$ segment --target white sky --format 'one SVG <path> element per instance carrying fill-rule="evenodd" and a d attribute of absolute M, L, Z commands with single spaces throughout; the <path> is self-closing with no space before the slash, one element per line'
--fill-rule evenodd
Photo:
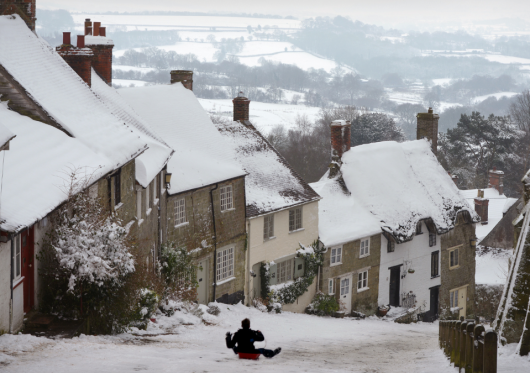
<path fill-rule="evenodd" d="M 301 18 L 322 15 L 343 15 L 366 22 L 382 25 L 426 23 L 424 21 L 463 22 L 467 20 L 488 19 L 494 19 L 507 17 L 520 18 L 530 21 L 530 1 L 524 0 L 446 0 L 442 1 L 428 0 L 323 0 L 270 0 L 266 1 L 206 0 L 182 1 L 176 0 L 152 0 L 148 2 L 144 0 L 37 0 L 37 6 L 49 9 L 66 9 L 72 11 L 101 12 L 110 11 L 118 11 L 123 12 L 153 10 L 216 12 L 261 13 L 285 15 L 293 15 Z"/>

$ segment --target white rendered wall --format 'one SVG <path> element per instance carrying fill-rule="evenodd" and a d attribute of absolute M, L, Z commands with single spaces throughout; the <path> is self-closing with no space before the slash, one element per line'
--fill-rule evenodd
<path fill-rule="evenodd" d="M 441 274 L 440 261 L 441 263 L 441 246 L 440 244 L 441 236 L 437 235 L 436 245 L 429 248 L 429 234 L 426 226 L 422 221 L 422 234 L 414 236 L 413 240 L 405 243 L 395 245 L 395 252 L 387 253 L 387 239 L 382 234 L 381 241 L 381 258 L 379 282 L 379 290 L 378 303 L 380 306 L 389 304 L 389 298 L 390 270 L 387 268 L 403 264 L 401 271 L 401 275 L 406 269 L 411 268 L 415 271 L 413 274 L 405 272 L 406 274 L 405 278 L 400 279 L 400 303 L 401 301 L 401 294 L 412 291 L 416 296 L 416 305 L 422 307 L 422 313 L 430 310 L 430 288 L 441 284 L 441 275 L 431 279 L 431 253 L 435 251 L 439 252 L 438 274 Z M 409 260 L 410 264 L 404 262 Z"/>
<path fill-rule="evenodd" d="M 295 232 L 289 232 L 289 210 L 285 210 L 274 213 L 274 234 L 275 238 L 264 241 L 263 237 L 264 221 L 263 216 L 247 220 L 248 240 L 248 249 L 245 293 L 247 302 L 250 301 L 249 294 L 249 289 L 253 289 L 253 283 L 254 279 L 247 275 L 254 264 L 262 262 L 270 262 L 290 255 L 294 255 L 299 247 L 299 243 L 305 245 L 309 245 L 318 239 L 318 202 L 312 202 L 302 206 L 302 225 L 303 229 Z M 308 292 L 300 297 L 298 304 L 287 306 L 291 311 L 298 312 L 302 312 L 312 299 L 316 288 L 316 280 Z"/>
<path fill-rule="evenodd" d="M 23 291 L 24 285 L 22 284 L 18 285 L 18 287 L 16 282 L 14 285 L 16 286 L 13 292 L 13 315 L 12 328 L 12 332 L 15 333 L 22 328 L 23 324 L 24 316 L 24 302 Z"/>
<path fill-rule="evenodd" d="M 9 332 L 10 305 L 10 278 L 11 270 L 10 266 L 11 250 L 11 240 L 6 243 L 0 243 L 0 331 Z"/>

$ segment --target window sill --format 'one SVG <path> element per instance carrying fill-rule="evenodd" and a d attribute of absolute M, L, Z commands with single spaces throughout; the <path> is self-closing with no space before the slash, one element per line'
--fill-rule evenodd
<path fill-rule="evenodd" d="M 236 279 L 236 278 L 237 277 L 234 276 L 230 277 L 220 281 L 217 281 L 216 285 L 218 286 L 229 282 Z"/>
<path fill-rule="evenodd" d="M 369 290 L 369 287 L 365 287 L 367 288 L 358 289 L 357 292 L 358 293 L 359 293 Z"/>
<path fill-rule="evenodd" d="M 26 277 L 21 277 L 19 278 L 14 280 L 13 283 L 13 289 L 17 288 L 20 284 L 22 284 L 25 278 Z"/>
<path fill-rule="evenodd" d="M 344 263 L 341 262 L 338 262 L 334 263 L 330 263 L 330 267 L 341 265 Z"/>
<path fill-rule="evenodd" d="M 440 277 L 440 275 L 435 275 L 437 276 L 432 276 L 431 279 L 435 279 Z"/>
<path fill-rule="evenodd" d="M 367 254 L 359 256 L 359 259 L 368 257 L 369 255 L 370 257 L 370 254 Z"/>
<path fill-rule="evenodd" d="M 235 210 L 235 208 L 231 208 L 229 209 L 221 210 L 221 213 L 230 212 Z"/>
<path fill-rule="evenodd" d="M 449 267 L 449 270 L 452 270 L 460 268 L 460 265 L 456 265 L 458 266 Z"/>
<path fill-rule="evenodd" d="M 144 221 L 144 219 L 139 219 L 138 222 L 138 226 L 140 226 Z"/>
<path fill-rule="evenodd" d="M 334 294 L 336 293 L 330 293 L 327 295 L 332 296 L 336 295 Z"/>
<path fill-rule="evenodd" d="M 276 239 L 276 236 L 271 236 L 273 237 L 265 238 L 264 237 L 264 242 L 270 241 Z"/>
<path fill-rule="evenodd" d="M 174 226 L 176 228 L 181 228 L 181 227 L 189 225 L 189 222 L 183 222 L 185 223 L 181 223 Z"/>
<path fill-rule="evenodd" d="M 150 209 L 146 210 L 146 216 L 149 216 L 152 211 L 152 208 L 148 208 Z"/>
<path fill-rule="evenodd" d="M 121 201 L 119 204 L 114 206 L 114 210 L 116 211 L 123 206 L 123 204 Z"/>
<path fill-rule="evenodd" d="M 290 231 L 289 230 L 289 234 L 296 233 L 302 231 L 306 230 L 304 229 L 306 228 L 301 228 L 296 230 Z"/>

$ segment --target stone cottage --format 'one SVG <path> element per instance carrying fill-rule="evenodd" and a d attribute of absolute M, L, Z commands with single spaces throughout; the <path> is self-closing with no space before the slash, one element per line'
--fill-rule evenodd
<path fill-rule="evenodd" d="M 268 282 L 271 290 L 288 285 L 305 274 L 304 259 L 295 257 L 300 244 L 307 246 L 318 240 L 318 202 L 320 198 L 308 184 L 292 169 L 288 163 L 253 125 L 249 118 L 249 109 L 250 101 L 240 92 L 239 96 L 233 99 L 233 121 L 220 122 L 216 124 L 218 130 L 235 151 L 236 159 L 247 173 L 245 181 L 247 244 L 245 278 L 245 303 L 250 306 L 255 298 L 267 298 L 263 291 L 262 266 L 270 264 L 269 271 L 270 278 Z M 293 303 L 283 305 L 284 310 L 302 313 L 314 297 L 316 286 L 316 280 L 307 291 Z"/>
<path fill-rule="evenodd" d="M 155 138 L 141 122 L 118 116 L 102 96 L 97 94 L 68 64 L 61 53 L 50 49 L 49 45 L 33 33 L 19 15 L 0 16 L 0 122 L 17 136 L 12 142 L 10 153 L 6 153 L 2 171 L 4 175 L 0 222 L 3 239 L 1 256 L 8 249 L 12 259 L 9 263 L 11 276 L 0 278 L 0 318 L 2 330 L 15 331 L 22 327 L 23 316 L 38 304 L 38 293 L 43 285 L 38 278 L 39 262 L 36 260 L 41 242 L 49 226 L 49 217 L 67 198 L 64 180 L 74 170 L 85 180 L 93 197 L 99 196 L 110 213 L 117 214 L 135 236 L 147 263 L 153 254 L 152 242 L 142 244 L 141 237 L 147 237 L 156 243 L 158 230 L 154 223 L 149 226 L 150 232 L 142 231 L 140 219 L 136 212 L 136 185 L 147 187 L 156 181 L 172 153 L 171 148 L 161 140 Z M 105 82 L 101 82 L 97 72 L 90 67 L 92 86 L 102 85 L 111 90 Z M 91 54 L 91 50 L 80 45 L 75 51 Z M 65 43 L 62 49 L 75 48 Z M 8 324 L 3 323 L 8 314 Z"/>
<path fill-rule="evenodd" d="M 474 279 L 475 266 L 474 225 L 480 219 L 459 193 L 451 178 L 439 164 L 434 154 L 436 141 L 438 116 L 430 112 L 418 115 L 418 140 L 404 143 L 382 142 L 350 148 L 350 123 L 346 121 L 331 122 L 332 160 L 328 173 L 318 182 L 310 185 L 324 198 L 320 204 L 319 237 L 327 249 L 320 286 L 341 301 L 346 309 L 373 315 L 382 306 L 412 308 L 426 320 L 434 320 L 442 309 L 451 309 L 467 316 L 473 313 Z"/>
<path fill-rule="evenodd" d="M 226 140 L 220 135 L 193 93 L 193 72 L 175 70 L 171 75 L 171 84 L 119 90 L 119 95 L 132 106 L 175 151 L 167 166 L 167 171 L 173 175 L 167 189 L 166 216 L 161 223 L 164 240 L 186 247 L 195 257 L 199 267 L 197 275 L 199 303 L 206 304 L 214 300 L 225 303 L 236 303 L 244 300 L 246 244 L 245 215 L 245 172 L 234 158 L 234 154 Z"/>

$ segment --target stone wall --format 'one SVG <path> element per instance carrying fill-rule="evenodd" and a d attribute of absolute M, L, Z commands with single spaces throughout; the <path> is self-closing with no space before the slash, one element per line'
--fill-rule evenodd
<path fill-rule="evenodd" d="M 470 240 L 475 237 L 475 228 L 474 224 L 466 223 L 463 218 L 462 214 L 459 214 L 457 224 L 454 229 L 445 234 L 441 235 L 441 285 L 439 295 L 439 306 L 442 314 L 444 314 L 444 309 L 450 308 L 450 291 L 467 285 L 466 318 L 473 318 L 475 315 L 475 262 L 476 248 L 472 246 Z M 462 247 L 459 251 L 459 267 L 450 270 L 449 249 L 462 245 Z"/>
<path fill-rule="evenodd" d="M 210 301 L 216 299 L 221 302 L 234 303 L 244 298 L 243 294 L 245 278 L 246 248 L 245 213 L 245 197 L 244 178 L 238 178 L 230 181 L 218 184 L 217 188 L 213 185 L 191 191 L 169 196 L 166 207 L 168 213 L 164 223 L 164 228 L 168 241 L 176 244 L 185 246 L 189 251 L 197 249 L 195 253 L 197 262 L 209 258 L 209 278 L 215 279 L 214 256 L 214 235 L 210 194 L 211 189 L 215 214 L 215 226 L 217 239 L 216 244 L 218 250 L 228 247 L 234 247 L 234 278 L 215 287 L 215 297 L 213 284 L 208 291 Z M 232 185 L 233 193 L 234 209 L 221 212 L 220 199 L 220 188 L 227 185 Z M 185 204 L 187 223 L 175 225 L 174 201 L 185 198 Z"/>
<path fill-rule="evenodd" d="M 324 255 L 324 263 L 322 267 L 321 279 L 319 287 L 326 295 L 328 292 L 328 280 L 332 278 L 335 279 L 335 295 L 338 301 L 340 294 L 340 289 L 339 278 L 348 274 L 352 274 L 352 282 L 351 286 L 352 294 L 352 310 L 366 314 L 371 315 L 377 311 L 378 303 L 379 272 L 381 240 L 381 235 L 378 234 L 370 237 L 370 255 L 360 258 L 360 240 L 353 241 L 342 245 L 342 264 L 331 266 L 331 251 L 332 247 L 328 247 Z M 357 290 L 358 269 L 369 268 L 368 273 L 368 287 L 369 289 L 358 293 Z"/>

